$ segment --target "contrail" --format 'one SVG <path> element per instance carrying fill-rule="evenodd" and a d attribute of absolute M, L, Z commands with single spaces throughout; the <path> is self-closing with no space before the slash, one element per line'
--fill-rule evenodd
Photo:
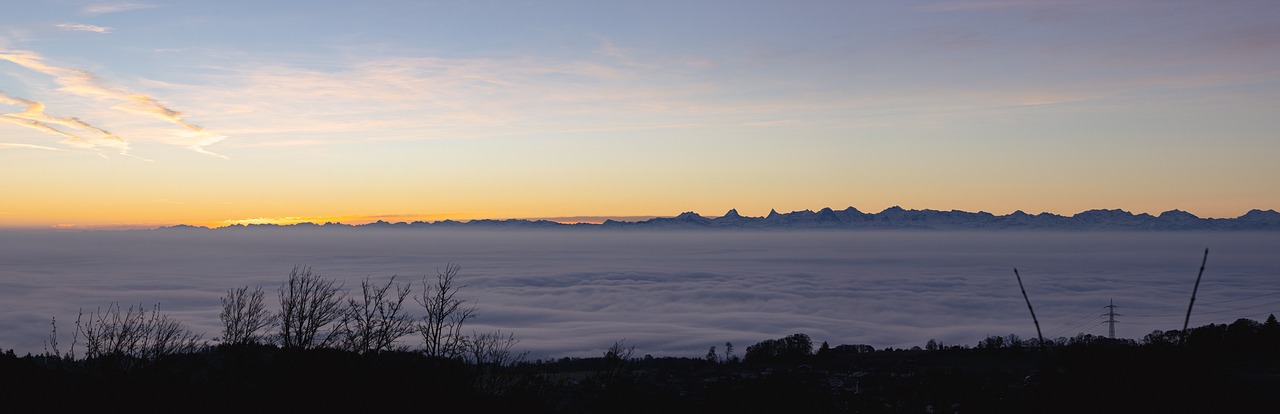
<path fill-rule="evenodd" d="M 6 143 L 0 143 L 0 149 L 34 149 L 50 151 L 63 151 L 59 149 L 51 147 L 35 145 L 26 144 Z"/>
<path fill-rule="evenodd" d="M 93 74 L 83 70 L 55 66 L 45 63 L 43 56 L 30 51 L 12 50 L 0 50 L 0 58 L 24 67 L 53 77 L 62 86 L 59 90 L 77 95 L 121 102 L 113 108 L 155 118 L 182 127 L 190 132 L 191 141 L 186 142 L 188 148 L 201 153 L 223 157 L 203 148 L 219 141 L 225 137 L 208 133 L 204 128 L 185 120 L 182 112 L 164 106 L 157 100 L 147 95 L 123 89 L 104 86 L 105 82 Z"/>
<path fill-rule="evenodd" d="M 61 142 L 69 145 L 90 148 L 94 146 L 88 141 L 76 135 L 65 132 L 52 127 L 47 122 L 42 122 L 43 118 L 52 118 L 43 114 L 43 109 L 41 105 L 33 101 L 18 98 L 14 98 L 0 92 L 0 103 L 26 106 L 24 112 L 4 114 L 0 115 L 0 120 L 24 126 L 44 132 L 64 137 L 67 139 Z"/>
<path fill-rule="evenodd" d="M 80 137 L 57 129 L 43 123 L 36 121 L 23 119 L 6 115 L 0 115 L 0 120 L 27 127 L 44 132 L 65 137 L 66 139 L 59 142 L 67 145 L 85 148 L 92 148 L 94 145 Z"/>
<path fill-rule="evenodd" d="M 26 106 L 22 112 L 0 114 L 0 119 L 9 122 L 56 135 L 66 137 L 59 143 L 82 148 L 93 148 L 99 145 L 80 136 L 55 128 L 57 126 L 94 131 L 113 142 L 105 146 L 114 147 L 120 150 L 121 155 L 128 155 L 129 146 L 123 139 L 108 131 L 90 124 L 76 117 L 56 117 L 49 115 L 45 112 L 45 105 L 39 102 L 10 96 L 0 90 L 0 104 Z"/>

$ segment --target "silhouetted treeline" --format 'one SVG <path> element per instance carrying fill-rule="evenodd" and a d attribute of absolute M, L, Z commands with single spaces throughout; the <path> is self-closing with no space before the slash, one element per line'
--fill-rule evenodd
<path fill-rule="evenodd" d="M 1017 336 L 989 337 L 972 346 L 931 343 L 909 349 L 876 349 L 867 345 L 818 346 L 806 334 L 795 334 L 747 346 L 743 360 L 732 354 L 732 343 L 704 358 L 636 357 L 633 348 L 617 343 L 595 358 L 566 358 L 487 365 L 456 357 L 431 356 L 419 351 L 361 351 L 330 348 L 283 347 L 275 344 L 224 344 L 163 356 L 108 355 L 77 359 L 52 354 L 19 356 L 9 351 L 0 356 L 0 386 L 10 404 L 41 404 L 60 411 L 81 408 L 111 411 L 184 411 L 194 407 L 253 411 L 313 409 L 421 409 L 438 412 L 487 411 L 592 413 L 597 412 L 893 412 L 897 413 L 952 412 L 1012 413 L 1035 412 L 1231 412 L 1280 401 L 1280 326 L 1272 316 L 1263 322 L 1242 319 L 1230 324 L 1212 324 L 1190 329 L 1184 340 L 1179 331 L 1156 331 L 1139 340 L 1111 339 L 1086 334 L 1054 340 L 1043 349 Z"/>

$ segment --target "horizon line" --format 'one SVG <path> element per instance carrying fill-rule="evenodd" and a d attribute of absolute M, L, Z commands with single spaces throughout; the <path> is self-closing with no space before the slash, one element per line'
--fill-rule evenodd
<path fill-rule="evenodd" d="M 464 215 L 410 214 L 263 217 L 244 219 L 233 219 L 211 222 L 156 224 L 57 224 L 45 227 L 0 226 L 0 230 L 41 230 L 84 231 L 149 230 L 176 227 L 191 227 L 213 229 L 242 226 L 263 225 L 285 226 L 300 225 L 337 225 L 360 226 L 381 222 L 392 224 L 426 223 L 431 224 L 448 222 L 467 223 L 478 221 L 520 221 L 539 222 L 546 221 L 564 225 L 600 225 L 608 221 L 627 223 L 639 223 L 662 218 L 675 218 L 690 213 L 706 219 L 719 219 L 738 212 L 736 208 L 731 208 L 722 215 L 708 216 L 690 210 L 674 215 L 586 215 L 494 218 L 456 218 Z M 998 217 L 1004 217 L 1020 213 L 1032 216 L 1048 215 L 1070 218 L 1092 211 L 1117 211 L 1136 216 L 1147 215 L 1153 217 L 1172 212 L 1186 213 L 1198 219 L 1217 220 L 1228 220 L 1241 218 L 1253 211 L 1272 212 L 1277 210 L 1253 208 L 1238 216 L 1232 217 L 1202 217 L 1181 209 L 1166 210 L 1155 214 L 1148 212 L 1137 212 L 1116 208 L 1106 208 L 1088 209 L 1069 215 L 1045 211 L 1037 213 L 1028 213 L 1020 209 L 1004 214 L 997 214 L 981 210 L 974 212 L 956 209 L 945 210 L 928 208 L 916 209 L 903 208 L 899 205 L 894 205 L 877 212 L 866 212 L 851 206 L 838 210 L 827 206 L 818 210 L 806 209 L 780 213 L 775 209 L 770 209 L 770 213 L 763 216 L 739 216 L 745 218 L 763 219 L 772 214 L 789 214 L 805 212 L 816 213 L 824 210 L 845 211 L 852 209 L 862 214 L 876 215 L 895 210 L 924 212 L 928 211 L 949 213 L 988 214 Z M 395 218 L 423 218 L 418 220 L 388 221 Z M 424 220 L 430 217 L 439 218 L 436 220 Z"/>

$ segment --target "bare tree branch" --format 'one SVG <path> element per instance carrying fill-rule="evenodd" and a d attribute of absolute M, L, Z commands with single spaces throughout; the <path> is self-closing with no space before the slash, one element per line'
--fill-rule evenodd
<path fill-rule="evenodd" d="M 281 284 L 278 294 L 281 308 L 278 315 L 279 325 L 279 338 L 281 345 L 287 348 L 301 348 L 305 349 L 330 346 L 339 339 L 341 327 L 337 324 L 346 313 L 343 304 L 345 296 L 340 285 L 331 279 L 323 279 L 320 275 L 312 273 L 311 268 L 299 265 L 293 268 L 287 281 Z"/>
<path fill-rule="evenodd" d="M 166 355 L 195 352 L 200 346 L 201 335 L 195 334 L 186 329 L 180 322 L 160 313 L 158 303 L 149 314 L 141 305 L 122 310 L 117 303 L 113 303 L 104 310 L 100 309 L 90 313 L 87 321 L 83 323 L 77 322 L 77 333 L 84 337 L 86 348 L 85 357 L 89 359 L 111 356 L 123 356 L 149 360 L 153 360 Z"/>
<path fill-rule="evenodd" d="M 501 330 L 484 333 L 474 333 L 466 344 L 466 357 L 468 361 L 482 368 L 489 367 L 501 367 L 520 362 L 527 356 L 527 352 L 518 354 L 511 354 L 511 348 L 520 341 L 515 339 L 513 334 L 507 332 L 505 336 Z"/>
<path fill-rule="evenodd" d="M 461 267 L 455 264 L 447 264 L 443 272 L 438 272 L 435 283 L 431 283 L 428 276 L 423 276 L 424 289 L 420 297 L 415 297 L 415 301 L 425 308 L 426 314 L 419 324 L 419 331 L 424 341 L 423 351 L 427 356 L 452 359 L 462 357 L 467 338 L 460 333 L 464 323 L 475 316 L 475 306 L 463 307 L 464 301 L 454 297 L 460 288 L 466 286 L 454 286 L 454 280 Z"/>
<path fill-rule="evenodd" d="M 251 291 L 246 287 L 228 290 L 227 295 L 221 298 L 222 310 L 219 316 L 224 326 L 222 342 L 228 344 L 246 344 L 257 343 L 260 338 L 259 331 L 275 324 L 275 317 L 266 310 L 263 302 L 264 294 L 260 286 Z"/>
<path fill-rule="evenodd" d="M 403 302 L 411 294 L 412 283 L 402 286 L 395 284 L 395 290 L 390 289 L 394 283 L 395 275 L 384 285 L 379 286 L 366 277 L 361 283 L 362 294 L 360 298 L 348 298 L 348 308 L 343 324 L 344 349 L 365 353 L 390 349 L 397 339 L 415 332 L 417 328 L 414 319 L 403 310 Z"/>

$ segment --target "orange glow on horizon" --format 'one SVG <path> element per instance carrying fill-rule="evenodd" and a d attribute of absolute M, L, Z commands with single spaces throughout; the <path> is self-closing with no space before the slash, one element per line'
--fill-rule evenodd
<path fill-rule="evenodd" d="M 441 213 L 435 214 L 375 215 L 323 216 L 271 217 L 225 220 L 210 223 L 192 224 L 204 227 L 217 228 L 238 225 L 264 224 L 287 225 L 309 223 L 313 224 L 336 223 L 351 225 L 359 225 L 382 221 L 393 223 L 406 222 L 436 222 L 448 220 L 464 222 L 476 220 L 506 220 L 510 219 L 535 221 L 542 220 L 550 221 L 562 224 L 601 224 L 607 220 L 624 221 L 642 221 L 661 216 L 646 215 L 640 216 L 574 216 L 550 217 L 496 218 L 492 216 L 486 216 L 481 213 Z"/>
<path fill-rule="evenodd" d="M 45 229 L 69 231 L 80 230 L 141 230 L 180 225 L 187 225 L 210 228 L 219 228 L 238 225 L 290 225 L 306 223 L 316 224 L 335 223 L 350 225 L 360 225 L 383 221 L 391 223 L 458 221 L 523 219 L 532 221 L 543 220 L 564 224 L 600 224 L 608 220 L 631 222 L 643 221 L 657 217 L 673 217 L 683 212 L 691 211 L 707 218 L 721 217 L 728 209 L 707 207 L 688 209 L 669 209 L 662 214 L 630 215 L 555 214 L 555 209 L 532 212 L 506 211 L 468 211 L 464 209 L 438 213 L 379 214 L 334 214 L 241 216 L 237 218 L 222 218 L 194 209 L 183 211 L 169 211 L 165 214 L 152 211 L 132 210 L 114 217 L 60 217 L 60 209 L 47 209 L 39 215 L 23 211 L 0 211 L 0 229 Z M 1206 214 L 1193 210 L 1183 210 L 1202 218 L 1236 218 L 1248 211 L 1242 211 L 1225 214 Z M 1037 209 L 1023 209 L 1028 215 L 1044 212 L 1069 217 L 1091 209 L 1084 208 L 1071 211 L 1045 211 Z M 745 217 L 765 217 L 769 209 L 752 208 L 737 208 L 738 213 Z M 956 208 L 962 211 L 976 212 L 983 211 L 1000 216 L 1011 214 L 1012 209 L 976 209 Z M 889 207 L 865 207 L 853 206 L 864 213 L 877 214 Z M 1158 215 L 1165 210 L 1122 209 L 1136 215 L 1144 213 Z M 912 210 L 936 209 L 942 211 L 950 210 L 905 204 L 901 208 Z M 783 214 L 806 209 L 789 206 L 773 209 Z M 826 206 L 816 205 L 807 209 L 815 212 Z M 836 210 L 843 210 L 846 206 L 828 206 Z"/>
<path fill-rule="evenodd" d="M 285 225 L 308 223 L 316 224 L 335 223 L 354 225 L 367 224 L 379 221 L 395 222 L 407 222 L 424 221 L 431 222 L 449 220 L 466 221 L 484 218 L 482 213 L 440 213 L 436 214 L 409 214 L 387 215 L 350 215 L 316 216 L 261 217 L 238 219 L 230 219 L 213 222 L 199 223 L 194 225 L 212 228 L 226 227 L 236 225 L 266 224 Z"/>

